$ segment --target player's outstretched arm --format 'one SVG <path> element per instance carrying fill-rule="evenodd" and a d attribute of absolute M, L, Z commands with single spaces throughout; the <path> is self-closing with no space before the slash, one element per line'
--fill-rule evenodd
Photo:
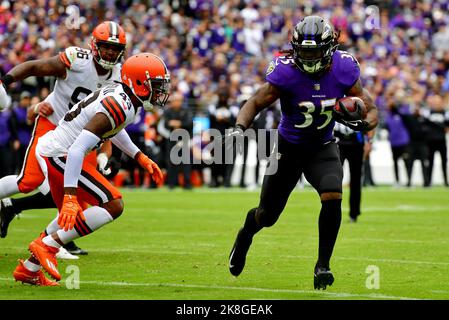
<path fill-rule="evenodd" d="M 54 57 L 43 59 L 27 61 L 16 66 L 12 69 L 4 76 L 0 80 L 7 86 L 12 83 L 18 81 L 25 79 L 31 76 L 53 76 L 63 78 L 66 76 L 66 66 L 61 60 L 60 56 L 54 56 Z"/>
<path fill-rule="evenodd" d="M 241 126 L 246 129 L 251 125 L 256 115 L 263 109 L 268 107 L 277 100 L 280 96 L 280 92 L 278 88 L 267 82 L 259 88 L 253 96 L 246 101 L 240 110 L 236 122 L 236 126 Z"/>
<path fill-rule="evenodd" d="M 365 119 L 367 126 L 364 131 L 369 131 L 373 129 L 377 126 L 378 122 L 378 109 L 368 91 L 362 87 L 360 78 L 354 85 L 346 94 L 348 96 L 355 96 L 361 98 L 365 104 L 367 111 L 367 115 Z"/>

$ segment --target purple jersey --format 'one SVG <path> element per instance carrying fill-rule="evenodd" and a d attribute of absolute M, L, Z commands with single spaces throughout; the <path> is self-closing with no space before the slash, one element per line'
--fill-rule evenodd
<path fill-rule="evenodd" d="M 360 72 L 357 60 L 349 53 L 337 50 L 333 55 L 331 69 L 318 79 L 314 79 L 298 69 L 295 65 L 293 59 L 282 56 L 274 59 L 269 65 L 266 75 L 266 81 L 275 86 L 282 92 L 280 98 L 282 115 L 279 127 L 279 134 L 288 141 L 295 144 L 320 144 L 325 143 L 333 139 L 333 132 L 334 122 L 332 118 L 332 110 L 337 100 L 345 96 L 346 92 L 359 80 Z"/>

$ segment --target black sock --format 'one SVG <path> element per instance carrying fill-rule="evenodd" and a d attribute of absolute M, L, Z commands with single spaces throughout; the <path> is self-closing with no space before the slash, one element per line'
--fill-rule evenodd
<path fill-rule="evenodd" d="M 329 264 L 332 253 L 337 237 L 339 229 L 341 222 L 341 205 L 342 199 L 338 200 L 332 200 L 322 201 L 322 207 L 320 212 L 319 221 L 319 250 L 317 266 L 322 267 L 329 268 Z"/>
<path fill-rule="evenodd" d="M 244 226 L 243 227 L 244 231 L 251 234 L 251 236 L 252 236 L 262 229 L 263 227 L 258 224 L 255 218 L 255 215 L 257 208 L 252 208 L 247 214 L 247 215 Z"/>
<path fill-rule="evenodd" d="M 13 209 L 16 214 L 24 210 L 35 209 L 56 208 L 52 197 L 50 192 L 46 195 L 39 192 L 31 196 L 28 196 L 20 198 L 11 199 L 12 205 L 13 205 Z"/>

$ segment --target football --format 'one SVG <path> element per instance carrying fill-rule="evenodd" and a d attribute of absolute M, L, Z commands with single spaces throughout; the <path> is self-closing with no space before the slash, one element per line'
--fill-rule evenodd
<path fill-rule="evenodd" d="M 363 100 L 358 97 L 352 97 L 348 96 L 342 98 L 338 100 L 337 101 L 335 105 L 335 110 L 339 112 L 340 111 L 341 111 L 340 103 L 342 103 L 350 113 L 356 111 L 356 102 L 361 106 L 362 118 L 363 119 L 365 118 L 367 113 L 367 109 L 363 101 Z"/>

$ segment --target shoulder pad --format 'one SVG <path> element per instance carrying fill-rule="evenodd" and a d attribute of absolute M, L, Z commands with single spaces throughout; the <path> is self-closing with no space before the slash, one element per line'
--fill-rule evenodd
<path fill-rule="evenodd" d="M 67 48 L 62 52 L 60 53 L 60 57 L 61 61 L 65 64 L 68 69 L 72 70 L 76 70 L 77 67 L 84 64 L 90 60 L 91 51 L 89 50 L 73 46 Z"/>
<path fill-rule="evenodd" d="M 348 87 L 352 87 L 360 77 L 360 67 L 358 62 L 356 58 L 351 54 L 345 51 L 337 50 L 334 55 L 333 60 L 335 67 L 335 75 L 338 79 L 341 84 Z"/>

